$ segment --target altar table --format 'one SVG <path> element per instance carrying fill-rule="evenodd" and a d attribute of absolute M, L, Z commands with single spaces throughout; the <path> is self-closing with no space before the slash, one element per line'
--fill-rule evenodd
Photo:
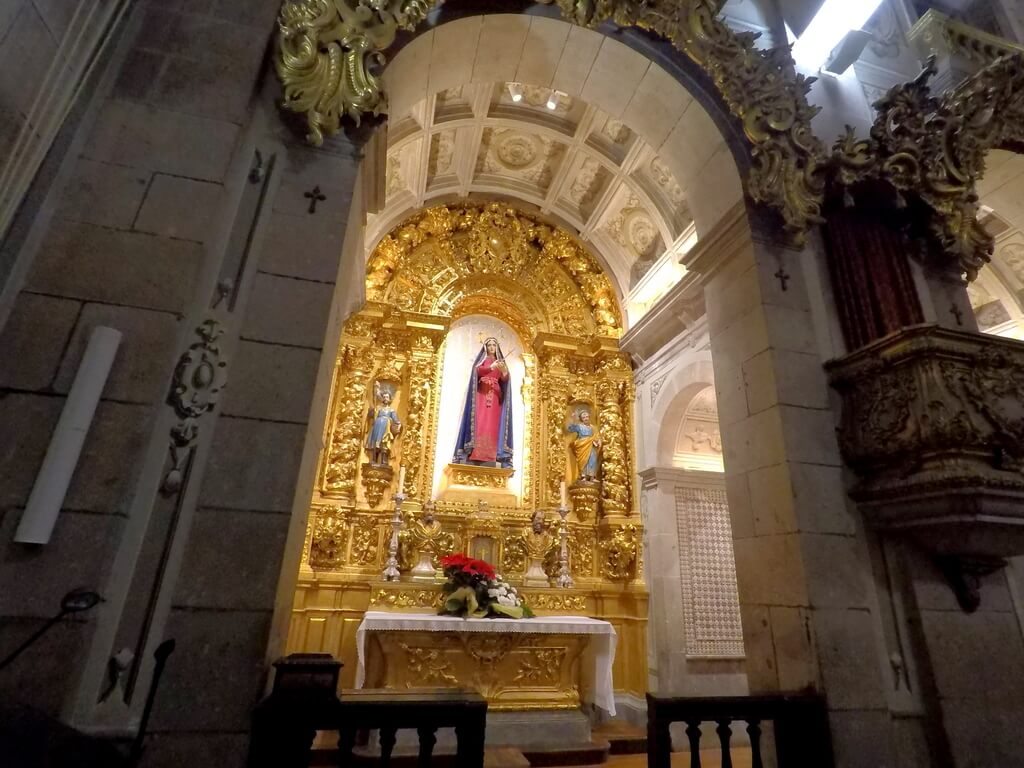
<path fill-rule="evenodd" d="M 366 683 L 369 651 L 367 644 L 372 635 L 381 656 L 404 654 L 404 659 L 394 659 L 381 674 L 385 679 L 370 681 L 373 686 L 474 686 L 488 699 L 491 709 L 544 709 L 546 701 L 553 708 L 570 708 L 585 700 L 615 716 L 612 673 L 617 637 L 610 622 L 579 616 L 549 616 L 524 619 L 466 619 L 450 616 L 367 611 L 356 633 L 358 659 L 355 687 L 360 688 Z"/>

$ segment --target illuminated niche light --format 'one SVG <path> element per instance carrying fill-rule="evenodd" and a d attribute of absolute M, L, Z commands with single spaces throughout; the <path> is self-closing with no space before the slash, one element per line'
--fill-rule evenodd
<path fill-rule="evenodd" d="M 799 66 L 812 70 L 818 70 L 827 60 L 830 54 L 851 30 L 861 29 L 881 4 L 881 0 L 826 0 L 794 45 L 792 51 L 793 58 Z"/>
<path fill-rule="evenodd" d="M 515 82 L 508 83 L 508 88 L 511 98 L 514 103 L 518 103 L 522 101 L 523 97 L 523 93 L 522 84 Z"/>

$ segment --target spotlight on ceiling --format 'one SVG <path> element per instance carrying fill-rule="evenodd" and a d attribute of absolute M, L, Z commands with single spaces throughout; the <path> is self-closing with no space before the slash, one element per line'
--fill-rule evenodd
<path fill-rule="evenodd" d="M 518 103 L 522 101 L 523 95 L 522 85 L 520 83 L 512 82 L 507 86 L 513 102 Z"/>
<path fill-rule="evenodd" d="M 818 70 L 828 60 L 831 53 L 844 39 L 851 30 L 859 30 L 872 16 L 881 4 L 881 0 L 825 0 L 792 48 L 792 55 L 797 64 L 807 69 Z"/>
<path fill-rule="evenodd" d="M 545 106 L 550 110 L 555 110 L 558 105 L 558 101 L 559 95 L 557 91 L 551 91 Z"/>

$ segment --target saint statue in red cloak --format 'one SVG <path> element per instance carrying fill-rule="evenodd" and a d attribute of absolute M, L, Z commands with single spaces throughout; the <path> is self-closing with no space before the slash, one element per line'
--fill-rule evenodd
<path fill-rule="evenodd" d="M 469 384 L 453 461 L 457 463 L 512 467 L 513 439 L 509 370 L 497 339 L 492 337 L 485 340 L 481 349 L 474 362 Z"/>

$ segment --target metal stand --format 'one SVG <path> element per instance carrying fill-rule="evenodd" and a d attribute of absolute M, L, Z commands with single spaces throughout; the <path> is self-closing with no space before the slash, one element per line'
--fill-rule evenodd
<path fill-rule="evenodd" d="M 556 582 L 556 587 L 565 589 L 572 588 L 574 584 L 569 567 L 567 540 L 568 536 L 567 517 L 569 510 L 567 506 L 563 504 L 557 509 L 561 520 L 559 528 L 560 549 L 559 566 L 559 572 Z"/>
<path fill-rule="evenodd" d="M 387 581 L 399 581 L 400 577 L 398 561 L 399 535 L 403 524 L 401 508 L 405 497 L 401 490 L 393 497 L 395 504 L 395 511 L 391 521 L 392 529 L 392 534 L 389 546 L 389 552 L 385 567 L 382 573 L 382 580 Z"/>

